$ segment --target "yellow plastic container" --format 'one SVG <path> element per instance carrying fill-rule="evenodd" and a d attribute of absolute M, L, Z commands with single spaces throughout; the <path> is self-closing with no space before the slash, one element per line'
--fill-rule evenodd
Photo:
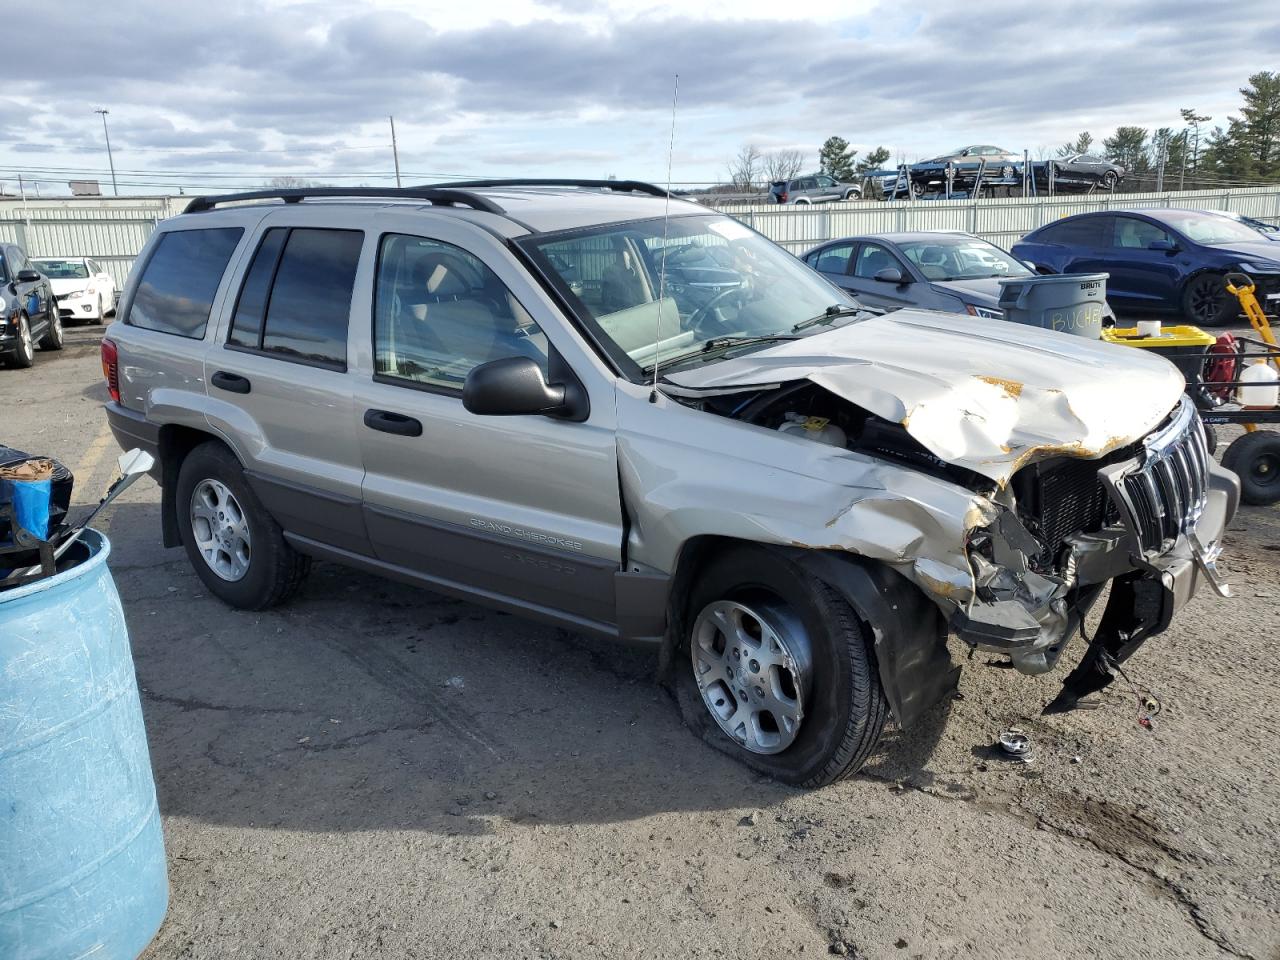
<path fill-rule="evenodd" d="M 1170 347 L 1193 347 L 1206 348 L 1216 342 L 1213 336 L 1194 326 L 1164 326 L 1159 336 L 1151 337 L 1141 337 L 1136 327 L 1114 328 L 1103 328 L 1102 339 L 1109 342 L 1135 347 L 1159 350 Z"/>
<path fill-rule="evenodd" d="M 1197 327 L 1189 326 L 1164 326 L 1160 335 L 1143 337 L 1139 335 L 1137 327 L 1107 328 L 1102 329 L 1102 339 L 1107 342 L 1125 346 L 1150 350 L 1159 354 L 1177 366 L 1189 384 L 1193 384 L 1201 378 L 1208 348 L 1216 342 L 1216 338 Z"/>

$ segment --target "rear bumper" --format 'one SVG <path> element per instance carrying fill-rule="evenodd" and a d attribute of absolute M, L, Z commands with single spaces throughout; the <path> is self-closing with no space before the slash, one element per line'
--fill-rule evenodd
<path fill-rule="evenodd" d="M 124 407 L 113 401 L 104 405 L 108 424 L 118 444 L 122 450 L 141 448 L 153 456 L 156 462 L 150 474 L 159 482 L 161 473 L 160 446 L 160 426 L 147 420 L 144 414 Z"/>

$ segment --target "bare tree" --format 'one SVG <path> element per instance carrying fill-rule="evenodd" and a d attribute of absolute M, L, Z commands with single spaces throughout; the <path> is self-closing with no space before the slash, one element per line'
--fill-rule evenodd
<path fill-rule="evenodd" d="M 730 180 L 734 187 L 743 191 L 752 191 L 761 171 L 761 162 L 764 156 L 755 144 L 745 144 L 728 164 L 728 171 Z"/>
<path fill-rule="evenodd" d="M 787 181 L 792 179 L 800 173 L 804 160 L 804 154 L 798 150 L 777 150 L 763 156 L 765 178 L 770 182 Z"/>
<path fill-rule="evenodd" d="M 299 177 L 286 175 L 274 177 L 267 181 L 264 187 L 276 189 L 299 189 L 316 186 L 313 181 Z"/>

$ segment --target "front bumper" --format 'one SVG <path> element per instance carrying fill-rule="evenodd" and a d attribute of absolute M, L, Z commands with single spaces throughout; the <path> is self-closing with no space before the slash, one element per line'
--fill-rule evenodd
<path fill-rule="evenodd" d="M 977 596 L 951 614 L 951 627 L 973 647 L 1006 653 L 1020 672 L 1036 674 L 1051 670 L 1106 584 L 1126 583 L 1125 591 L 1114 591 L 1108 609 L 1114 629 L 1133 641 L 1129 653 L 1144 639 L 1166 629 L 1175 613 L 1191 599 L 1205 579 L 1223 596 L 1228 592 L 1215 571 L 1223 533 L 1239 505 L 1239 479 L 1211 459 L 1192 405 L 1184 400 L 1167 425 L 1147 438 L 1136 456 L 1101 467 L 1097 475 L 1112 505 L 1113 524 L 1097 532 L 1068 537 L 1057 574 L 1039 574 L 1028 568 L 1027 561 L 1040 547 L 1011 512 L 980 532 L 991 540 L 992 559 L 971 555 Z"/>
<path fill-rule="evenodd" d="M 100 302 L 95 294 L 84 294 L 78 297 L 63 296 L 55 297 L 61 319 L 88 319 L 101 318 L 102 314 Z"/>

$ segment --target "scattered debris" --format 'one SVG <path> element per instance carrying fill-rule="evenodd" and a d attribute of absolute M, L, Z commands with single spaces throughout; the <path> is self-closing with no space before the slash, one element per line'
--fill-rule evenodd
<path fill-rule="evenodd" d="M 841 940 L 836 940 L 829 946 L 829 953 L 843 957 L 849 953 L 849 947 Z"/>
<path fill-rule="evenodd" d="M 901 937 L 896 940 L 895 945 L 896 949 L 906 949 L 909 945 L 908 941 L 904 938 Z"/>
<path fill-rule="evenodd" d="M 739 819 L 739 826 L 755 826 L 758 821 L 758 811 L 753 811 Z"/>
<path fill-rule="evenodd" d="M 463 677 L 459 676 L 455 676 L 447 679 L 443 684 L 446 688 L 463 689 L 465 685 L 465 681 Z"/>
<path fill-rule="evenodd" d="M 1080 764 L 1082 761 L 1082 757 L 1079 755 L 1073 755 L 1070 762 L 1073 764 Z"/>
<path fill-rule="evenodd" d="M 483 796 L 486 801 L 491 801 L 496 800 L 497 796 L 496 792 L 490 791 L 486 791 Z"/>
<path fill-rule="evenodd" d="M 1032 744 L 1030 738 L 1020 728 L 1012 727 L 1000 734 L 998 742 L 1002 750 L 1008 755 L 1019 759 L 1025 762 L 1031 762 L 1031 755 Z"/>

